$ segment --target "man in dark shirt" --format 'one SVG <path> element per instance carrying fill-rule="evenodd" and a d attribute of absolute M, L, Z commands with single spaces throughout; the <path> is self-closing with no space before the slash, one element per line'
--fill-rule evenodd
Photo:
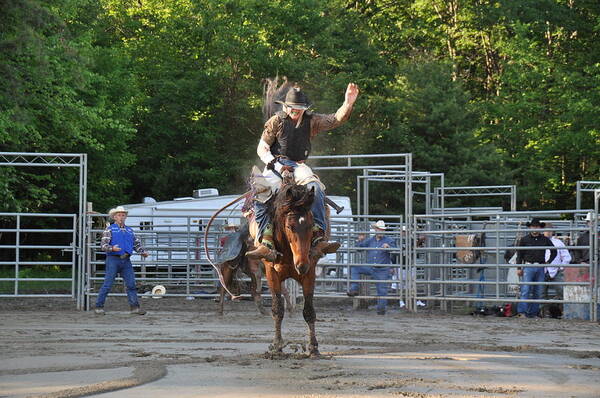
<path fill-rule="evenodd" d="M 546 262 L 545 255 L 546 249 L 542 248 L 517 249 L 517 264 L 527 264 L 523 269 L 518 268 L 518 275 L 522 277 L 522 282 L 544 282 L 545 278 L 544 267 L 538 265 L 551 263 L 557 255 L 557 249 L 551 249 L 549 261 Z M 539 219 L 535 218 L 530 222 L 525 224 L 529 229 L 529 234 L 520 239 L 519 246 L 542 247 L 550 246 L 554 248 L 552 241 L 541 233 L 540 229 L 545 227 L 545 223 L 541 223 Z M 544 285 L 521 285 L 521 290 L 520 299 L 540 299 L 542 296 Z M 538 316 L 539 308 L 539 303 L 533 303 L 519 302 L 517 308 L 518 316 L 532 318 Z"/>

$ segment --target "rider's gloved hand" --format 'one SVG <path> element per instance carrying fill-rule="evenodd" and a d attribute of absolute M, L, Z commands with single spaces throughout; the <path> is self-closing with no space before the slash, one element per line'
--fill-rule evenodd
<path fill-rule="evenodd" d="M 284 167 L 284 166 L 281 162 L 277 161 L 280 159 L 278 158 L 274 158 L 274 159 L 270 161 L 267 165 L 267 169 L 275 171 L 279 173 L 281 173 L 282 167 Z"/>
<path fill-rule="evenodd" d="M 277 162 L 277 158 L 273 158 L 267 165 L 266 168 L 269 170 L 275 170 L 275 163 Z"/>

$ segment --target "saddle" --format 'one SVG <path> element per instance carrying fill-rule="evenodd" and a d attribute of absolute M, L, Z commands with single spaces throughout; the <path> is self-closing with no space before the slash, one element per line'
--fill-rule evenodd
<path fill-rule="evenodd" d="M 249 228 L 249 224 L 245 224 L 237 231 L 228 235 L 227 234 L 227 239 L 216 261 L 221 264 L 224 263 L 229 262 L 233 269 L 237 267 L 239 263 L 233 261 L 245 253 L 247 246 L 247 241 L 250 235 Z"/>

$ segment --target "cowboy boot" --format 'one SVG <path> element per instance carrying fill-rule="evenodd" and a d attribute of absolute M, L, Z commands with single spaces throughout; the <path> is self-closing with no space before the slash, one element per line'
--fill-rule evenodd
<path fill-rule="evenodd" d="M 277 256 L 276 251 L 270 248 L 266 245 L 264 240 L 257 248 L 251 251 L 249 251 L 244 255 L 253 259 L 264 259 L 272 262 L 276 260 Z"/>
<path fill-rule="evenodd" d="M 268 261 L 274 262 L 277 256 L 277 253 L 274 249 L 272 226 L 268 225 L 262 235 L 261 239 L 261 243 L 258 247 L 253 250 L 246 252 L 245 256 L 255 259 L 264 259 Z"/>
<path fill-rule="evenodd" d="M 335 241 L 331 242 L 325 240 L 325 232 L 321 228 L 317 228 L 314 233 L 313 237 L 311 254 L 316 257 L 320 258 L 328 254 L 337 252 L 340 246 L 340 243 Z"/>

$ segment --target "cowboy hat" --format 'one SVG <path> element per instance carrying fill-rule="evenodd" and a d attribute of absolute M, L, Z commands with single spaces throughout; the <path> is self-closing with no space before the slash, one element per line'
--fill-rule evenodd
<path fill-rule="evenodd" d="M 166 288 L 162 285 L 157 285 L 153 287 L 152 292 L 153 298 L 159 298 L 166 293 Z"/>
<path fill-rule="evenodd" d="M 593 213 L 592 212 L 588 212 L 586 215 L 586 218 L 585 216 L 584 221 L 592 221 L 593 217 L 592 218 Z"/>
<path fill-rule="evenodd" d="M 526 227 L 538 227 L 543 228 L 547 225 L 545 223 L 541 222 L 540 221 L 538 218 L 533 218 L 531 222 L 527 222 L 526 225 Z"/>
<path fill-rule="evenodd" d="M 116 206 L 118 207 L 109 210 L 109 217 L 111 217 L 112 218 L 114 214 L 122 212 L 127 214 L 129 212 L 122 206 Z"/>
<path fill-rule="evenodd" d="M 378 220 L 377 222 L 372 224 L 372 227 L 378 229 L 382 230 L 386 230 L 387 228 L 385 222 L 382 220 Z"/>
<path fill-rule="evenodd" d="M 296 87 L 291 87 L 288 91 L 283 101 L 277 100 L 274 102 L 285 105 L 291 108 L 298 109 L 305 109 L 303 110 L 309 109 L 311 105 L 307 97 L 301 89 Z"/>

